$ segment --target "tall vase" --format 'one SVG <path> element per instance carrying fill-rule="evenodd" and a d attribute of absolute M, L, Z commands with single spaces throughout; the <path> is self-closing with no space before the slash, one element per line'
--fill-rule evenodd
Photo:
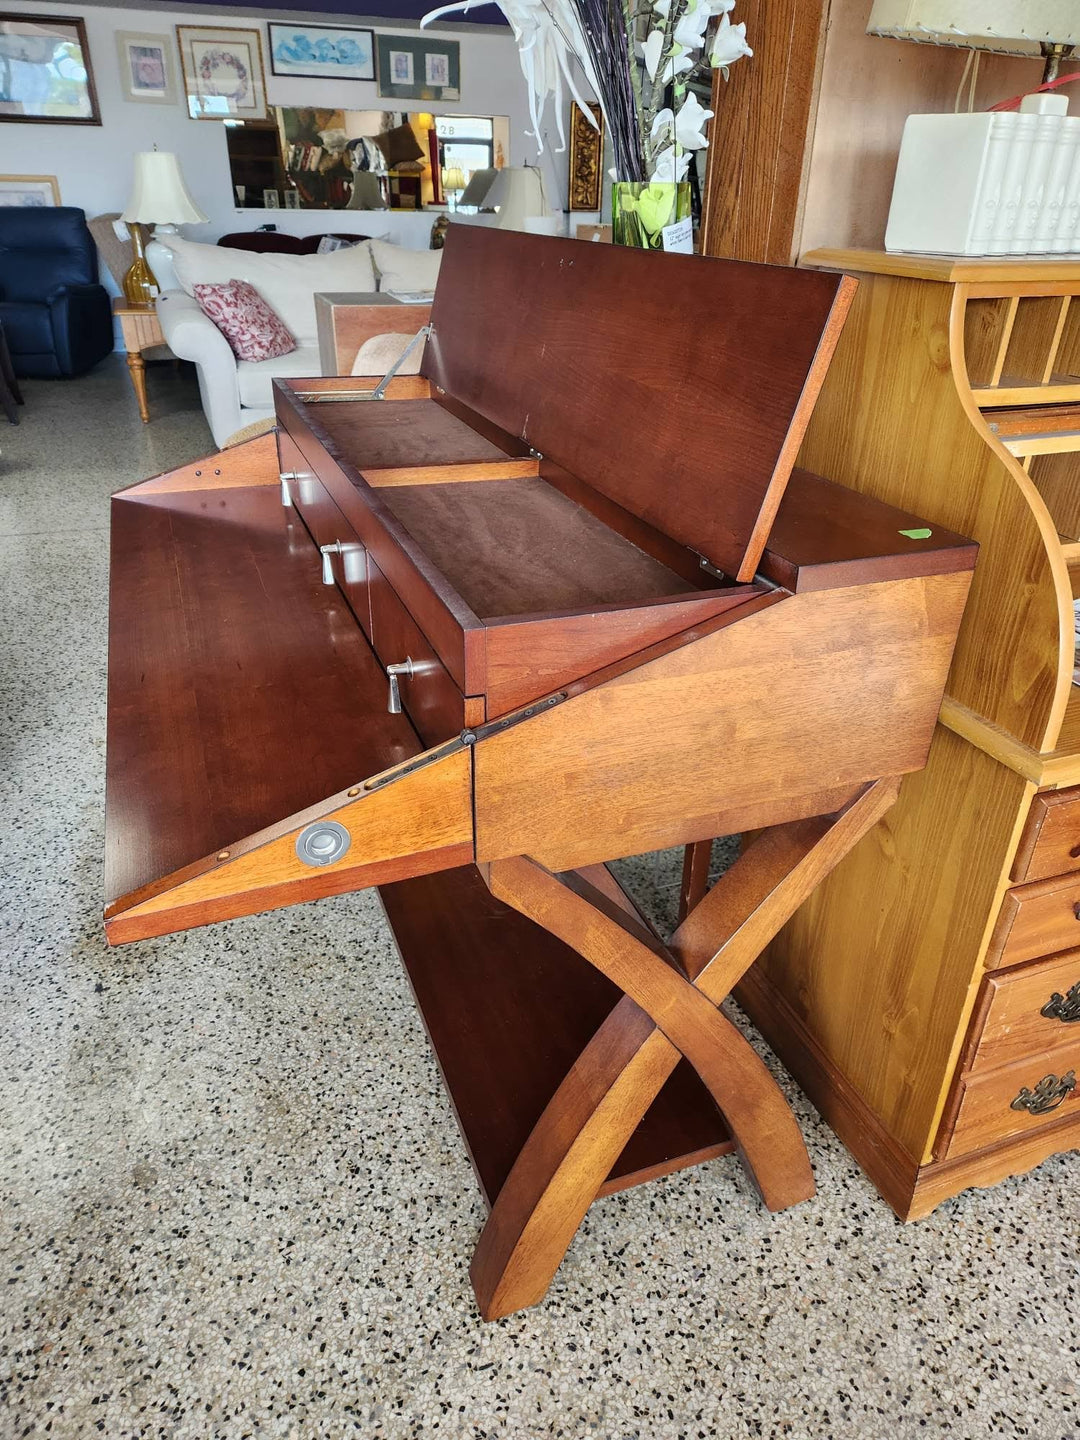
<path fill-rule="evenodd" d="M 124 278 L 123 287 L 125 296 L 130 304 L 148 305 L 152 304 L 158 292 L 158 286 L 146 259 L 142 229 L 138 222 L 130 222 L 129 227 L 133 248 L 133 261 Z"/>
<path fill-rule="evenodd" d="M 688 181 L 675 183 L 614 182 L 612 196 L 612 219 L 613 241 L 618 244 L 654 250 L 671 249 L 671 243 L 665 244 L 665 229 L 691 217 L 691 188 Z M 690 251 L 690 245 L 680 247 Z M 669 232 L 668 241 L 673 238 Z"/>

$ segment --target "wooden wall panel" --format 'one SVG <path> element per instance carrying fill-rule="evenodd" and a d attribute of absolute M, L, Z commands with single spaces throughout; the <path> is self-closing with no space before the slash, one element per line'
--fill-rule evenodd
<path fill-rule="evenodd" d="M 734 18 L 745 21 L 754 58 L 731 67 L 729 82 L 715 75 L 702 242 L 704 254 L 793 265 L 802 253 L 817 246 L 882 247 L 903 123 L 909 114 L 952 111 L 967 54 L 963 50 L 885 39 L 864 33 L 872 0 L 741 0 Z M 978 110 L 1039 83 L 1040 61 L 983 55 L 975 101 Z"/>

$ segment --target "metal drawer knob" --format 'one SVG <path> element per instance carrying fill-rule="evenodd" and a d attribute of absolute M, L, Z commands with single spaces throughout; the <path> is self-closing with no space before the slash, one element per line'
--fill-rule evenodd
<path fill-rule="evenodd" d="M 1070 1070 L 1059 1078 L 1051 1073 L 1045 1076 L 1033 1090 L 1023 1086 L 1009 1108 L 1018 1111 L 1026 1111 L 1033 1115 L 1042 1115 L 1057 1109 L 1077 1086 L 1076 1071 Z"/>
<path fill-rule="evenodd" d="M 1080 980 L 1070 988 L 1065 996 L 1058 992 L 1053 992 L 1047 1003 L 1042 1007 L 1040 1014 L 1045 1018 L 1058 1020 L 1064 1023 L 1080 1022 Z"/>
<path fill-rule="evenodd" d="M 392 714 L 400 714 L 402 710 L 399 685 L 399 676 L 412 677 L 414 673 L 414 665 L 410 656 L 404 662 L 388 665 L 386 671 L 389 681 L 388 712 Z"/>
<path fill-rule="evenodd" d="M 322 559 L 322 582 L 326 585 L 333 585 L 335 581 L 332 558 L 333 554 L 342 554 L 342 546 L 339 540 L 334 542 L 320 546 L 320 552 Z"/>

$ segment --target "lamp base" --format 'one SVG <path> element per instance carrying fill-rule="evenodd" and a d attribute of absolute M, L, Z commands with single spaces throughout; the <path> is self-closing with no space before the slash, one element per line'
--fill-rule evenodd
<path fill-rule="evenodd" d="M 136 222 L 129 225 L 134 253 L 133 262 L 124 277 L 123 288 L 125 297 L 130 304 L 139 305 L 151 305 L 159 292 L 159 287 L 146 259 L 142 228 Z"/>

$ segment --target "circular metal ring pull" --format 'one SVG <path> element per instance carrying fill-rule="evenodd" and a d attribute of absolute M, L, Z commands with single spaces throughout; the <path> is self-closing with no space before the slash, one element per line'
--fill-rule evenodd
<path fill-rule="evenodd" d="M 314 822 L 305 828 L 297 838 L 295 847 L 297 856 L 304 864 L 314 867 L 328 866 L 347 854 L 352 839 L 347 829 L 337 822 L 326 820 Z"/>

